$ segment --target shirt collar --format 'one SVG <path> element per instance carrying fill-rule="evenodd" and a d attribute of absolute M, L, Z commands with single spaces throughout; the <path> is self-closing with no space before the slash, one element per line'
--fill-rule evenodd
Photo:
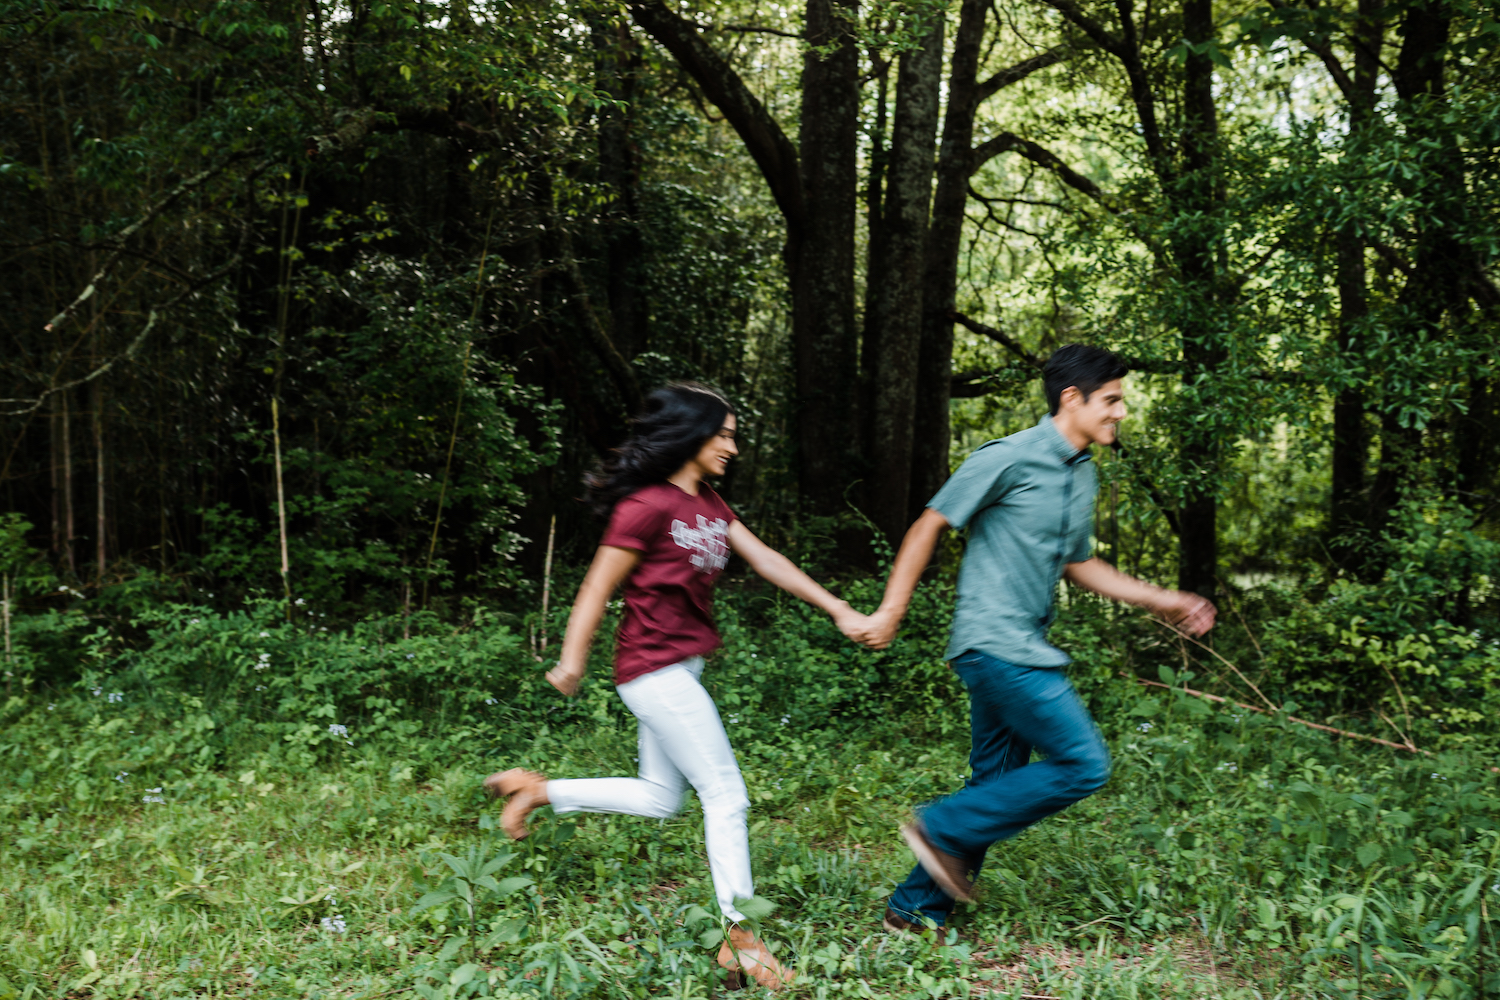
<path fill-rule="evenodd" d="M 1056 427 L 1053 418 L 1050 414 L 1042 417 L 1038 424 L 1048 452 L 1060 462 L 1069 466 L 1092 459 L 1090 448 L 1076 449 Z"/>

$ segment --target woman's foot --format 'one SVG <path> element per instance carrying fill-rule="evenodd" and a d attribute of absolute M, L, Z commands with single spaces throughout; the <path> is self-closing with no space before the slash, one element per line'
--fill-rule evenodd
<path fill-rule="evenodd" d="M 529 833 L 525 825 L 526 819 L 533 810 L 549 803 L 546 789 L 547 779 L 545 775 L 518 768 L 493 774 L 484 780 L 484 787 L 493 797 L 509 797 L 501 815 L 501 825 L 506 834 L 517 840 L 524 839 Z"/>
<path fill-rule="evenodd" d="M 721 948 L 718 957 L 719 965 L 730 973 L 728 986 L 739 988 L 744 985 L 744 976 L 748 975 L 763 987 L 774 990 L 791 983 L 795 977 L 795 971 L 781 966 L 759 938 L 748 930 L 736 927 L 730 930 L 728 939 Z"/>

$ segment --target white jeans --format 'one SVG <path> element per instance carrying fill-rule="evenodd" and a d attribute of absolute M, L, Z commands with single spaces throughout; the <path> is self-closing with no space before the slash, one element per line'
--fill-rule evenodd
<path fill-rule="evenodd" d="M 717 900 L 725 917 L 737 922 L 745 918 L 734 906 L 735 899 L 753 896 L 747 827 L 749 797 L 715 705 L 699 680 L 705 661 L 699 655 L 639 677 L 616 688 L 639 724 L 639 777 L 557 780 L 547 782 L 547 795 L 556 812 L 590 811 L 667 818 L 680 808 L 687 783 L 693 785 L 703 806 L 707 852 Z"/>

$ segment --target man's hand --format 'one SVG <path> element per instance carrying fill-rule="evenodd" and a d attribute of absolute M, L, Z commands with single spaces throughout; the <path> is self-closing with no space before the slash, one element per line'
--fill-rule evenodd
<path fill-rule="evenodd" d="M 865 615 L 856 611 L 846 602 L 841 601 L 838 606 L 832 613 L 832 617 L 836 625 L 845 636 L 854 642 L 863 643 L 870 619 Z"/>
<path fill-rule="evenodd" d="M 560 662 L 559 665 L 546 672 L 545 679 L 563 695 L 571 697 L 576 695 L 581 681 L 584 675 L 584 670 L 579 668 L 565 668 Z"/>
<path fill-rule="evenodd" d="M 1169 623 L 1184 633 L 1195 637 L 1203 634 L 1214 626 L 1216 615 L 1216 608 L 1211 602 L 1195 593 L 1179 591 L 1166 592 L 1161 600 L 1155 602 L 1154 610 Z"/>
<path fill-rule="evenodd" d="M 855 638 L 871 649 L 885 649 L 894 639 L 904 614 L 893 609 L 882 608 L 866 618 L 866 625 L 862 635 Z"/>

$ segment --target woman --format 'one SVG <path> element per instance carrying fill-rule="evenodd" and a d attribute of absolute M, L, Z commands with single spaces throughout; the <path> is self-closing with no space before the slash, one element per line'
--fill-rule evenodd
<path fill-rule="evenodd" d="M 515 839 L 526 837 L 525 820 L 532 810 L 549 803 L 558 812 L 593 811 L 665 818 L 679 809 L 686 784 L 692 784 L 702 803 L 712 880 L 723 915 L 738 925 L 745 919 L 734 903 L 753 895 L 746 821 L 749 804 L 744 783 L 715 705 L 699 681 L 705 655 L 721 645 L 711 617 L 711 589 L 733 550 L 764 578 L 830 614 L 846 636 L 858 634 L 867 620 L 757 538 L 706 483 L 723 474 L 736 451 L 734 410 L 722 396 L 696 383 L 672 383 L 652 393 L 628 440 L 586 480 L 588 501 L 609 524 L 573 605 L 558 664 L 545 676 L 563 695 L 575 695 L 584 671 L 589 646 L 615 588 L 625 582 L 625 612 L 617 634 L 614 678 L 618 693 L 639 723 L 639 777 L 548 781 L 543 775 L 517 768 L 490 776 L 485 783 L 493 794 L 509 796 L 501 826 Z M 718 957 L 735 980 L 744 972 L 774 990 L 792 977 L 749 929 L 735 926 Z"/>

